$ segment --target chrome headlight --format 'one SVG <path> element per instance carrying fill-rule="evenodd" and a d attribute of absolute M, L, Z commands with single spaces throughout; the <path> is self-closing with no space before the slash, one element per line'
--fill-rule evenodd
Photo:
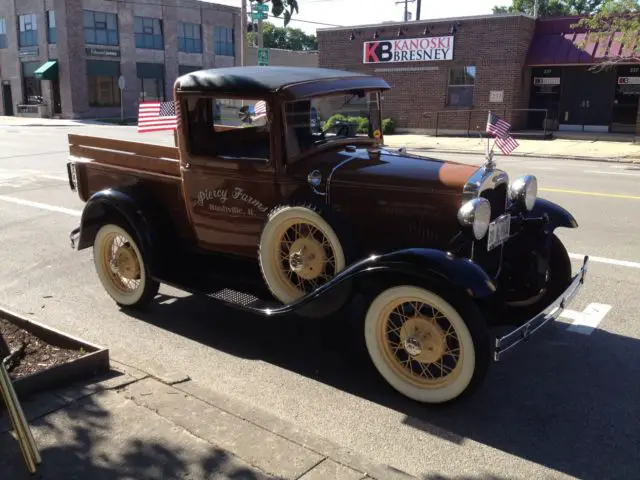
<path fill-rule="evenodd" d="M 458 220 L 464 229 L 472 231 L 474 237 L 478 240 L 482 239 L 486 235 L 491 218 L 491 207 L 489 201 L 483 197 L 479 197 L 471 200 L 462 205 L 458 212 Z"/>
<path fill-rule="evenodd" d="M 526 211 L 531 211 L 534 207 L 537 197 L 537 178 L 532 175 L 525 175 L 515 180 L 509 187 L 509 195 L 511 200 L 516 204 L 519 209 L 526 209 Z"/>

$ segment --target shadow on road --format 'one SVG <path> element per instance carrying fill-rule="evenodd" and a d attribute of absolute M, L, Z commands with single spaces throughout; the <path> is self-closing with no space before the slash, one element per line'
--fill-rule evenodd
<path fill-rule="evenodd" d="M 145 315 L 135 314 L 142 320 L 232 355 L 264 361 L 393 409 L 406 415 L 405 424 L 453 442 L 469 439 L 582 479 L 635 478 L 640 467 L 640 381 L 640 341 L 597 330 L 589 336 L 567 331 L 566 324 L 558 323 L 542 330 L 528 343 L 524 344 L 502 362 L 493 364 L 486 382 L 475 395 L 463 401 L 446 406 L 424 406 L 400 396 L 383 381 L 369 360 L 364 344 L 358 312 L 319 321 L 295 317 L 268 321 L 220 306 L 202 297 L 189 296 L 164 304 L 157 303 Z"/>
<path fill-rule="evenodd" d="M 93 480 L 145 479 L 218 478 L 253 480 L 265 479 L 247 468 L 238 465 L 227 452 L 203 442 L 198 443 L 199 449 L 185 448 L 180 436 L 166 420 L 156 417 L 156 421 L 139 422 L 139 411 L 142 407 L 123 406 L 124 399 L 118 393 L 103 391 L 83 398 L 60 410 L 29 422 L 41 455 L 42 461 L 35 475 L 28 474 L 16 440 L 8 432 L 8 422 L 4 425 L 0 421 L 0 479 L 15 480 L 39 478 L 61 480 L 76 478 L 89 478 Z M 23 407 L 28 415 L 29 403 L 24 403 Z M 75 388 L 83 389 L 83 383 L 77 383 Z M 92 378 L 92 382 L 104 380 L 104 378 Z M 0 407 L 0 420 L 5 412 Z M 38 403 L 39 396 L 30 399 Z M 156 415 L 146 411 L 145 415 Z"/>

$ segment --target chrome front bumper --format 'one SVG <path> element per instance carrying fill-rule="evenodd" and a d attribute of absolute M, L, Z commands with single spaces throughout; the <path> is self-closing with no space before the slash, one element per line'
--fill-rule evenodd
<path fill-rule="evenodd" d="M 563 293 L 551 304 L 544 310 L 521 326 L 506 335 L 495 339 L 494 360 L 499 361 L 503 354 L 519 343 L 526 340 L 540 328 L 550 321 L 557 319 L 581 288 L 586 275 L 589 258 L 585 256 L 580 271 L 573 278 L 571 283 Z"/>

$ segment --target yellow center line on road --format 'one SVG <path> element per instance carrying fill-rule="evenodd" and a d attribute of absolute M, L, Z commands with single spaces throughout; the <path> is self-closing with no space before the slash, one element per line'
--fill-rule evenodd
<path fill-rule="evenodd" d="M 640 196 L 634 195 L 622 194 L 618 194 L 599 192 L 593 192 L 574 190 L 565 189 L 549 188 L 540 188 L 537 190 L 544 192 L 549 192 L 564 193 L 580 195 L 595 196 L 613 198 L 627 199 L 636 200 L 640 200 Z"/>

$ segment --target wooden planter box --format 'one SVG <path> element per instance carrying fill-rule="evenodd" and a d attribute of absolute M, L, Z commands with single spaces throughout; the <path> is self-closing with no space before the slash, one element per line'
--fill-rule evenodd
<path fill-rule="evenodd" d="M 33 394 L 62 386 L 71 382 L 109 371 L 110 367 L 108 349 L 77 338 L 8 310 L 0 307 L 0 317 L 45 342 L 56 347 L 78 350 L 83 349 L 85 354 L 68 362 L 50 367 L 18 379 L 12 382 L 18 396 L 22 399 Z"/>

